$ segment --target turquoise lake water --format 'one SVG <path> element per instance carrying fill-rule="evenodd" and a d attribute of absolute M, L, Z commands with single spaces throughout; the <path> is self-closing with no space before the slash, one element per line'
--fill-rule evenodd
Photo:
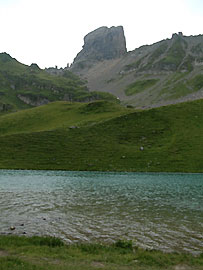
<path fill-rule="evenodd" d="M 68 242 L 92 241 L 90 242 L 111 242 L 117 239 L 129 239 L 136 241 L 137 245 L 146 248 L 154 248 L 166 251 L 185 251 L 197 254 L 203 250 L 203 174 L 183 174 L 117 173 L 83 172 L 43 171 L 24 171 L 0 170 L 0 234 L 10 233 L 14 234 L 39 235 L 52 235 L 63 239 Z M 10 226 L 16 226 L 15 231 L 10 232 Z"/>

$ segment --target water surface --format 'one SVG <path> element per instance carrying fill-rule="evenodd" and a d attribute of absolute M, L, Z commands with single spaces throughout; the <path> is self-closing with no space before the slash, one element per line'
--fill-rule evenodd
<path fill-rule="evenodd" d="M 147 248 L 155 248 L 167 251 L 187 251 L 198 254 L 203 248 L 203 174 L 167 174 L 121 173 L 81 172 L 46 171 L 13 171 L 1 170 L 0 175 L 0 233 L 11 233 L 9 229 L 11 225 L 17 227 L 13 234 L 42 235 L 52 235 L 62 238 L 67 242 L 88 241 L 95 241 L 110 242 L 122 238 L 135 240 L 139 246 Z"/>

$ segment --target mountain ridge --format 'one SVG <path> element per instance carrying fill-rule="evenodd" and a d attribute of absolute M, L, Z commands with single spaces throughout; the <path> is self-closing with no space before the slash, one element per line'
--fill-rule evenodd
<path fill-rule="evenodd" d="M 88 101 L 102 99 L 116 100 L 116 98 L 107 93 L 89 92 L 85 81 L 79 78 L 79 77 L 68 70 L 63 70 L 63 72 L 57 76 L 53 74 L 50 74 L 44 70 L 40 69 L 37 64 L 31 64 L 30 67 L 19 62 L 6 53 L 0 53 L 0 112 L 16 111 L 17 110 L 43 105 L 53 101 L 61 100 L 72 101 Z"/>
<path fill-rule="evenodd" d="M 203 35 L 191 36 L 184 36 L 183 33 L 173 34 L 171 39 L 165 39 L 150 45 L 144 45 L 132 51 L 127 52 L 124 31 L 122 26 L 116 27 L 101 27 L 91 32 L 85 36 L 83 49 L 77 55 L 72 65 L 63 69 L 53 68 L 41 70 L 36 63 L 29 66 L 19 63 L 16 59 L 5 53 L 0 53 L 0 111 L 4 112 L 32 107 L 42 105 L 56 100 L 79 101 L 88 101 L 100 99 L 120 100 L 123 105 L 129 105 L 141 109 L 163 106 L 203 98 Z"/>
<path fill-rule="evenodd" d="M 139 108 L 147 108 L 176 103 L 189 100 L 198 99 L 203 97 L 202 85 L 203 77 L 203 35 L 193 36 L 185 36 L 180 32 L 177 34 L 173 34 L 171 39 L 166 39 L 155 43 L 151 45 L 144 45 L 119 57 L 112 59 L 106 59 L 88 64 L 88 57 L 86 60 L 86 65 L 79 67 L 73 63 L 70 69 L 76 74 L 88 81 L 87 85 L 90 90 L 109 92 L 117 96 L 125 104 L 129 104 Z M 144 89 L 136 89 L 129 94 L 128 87 L 133 88 L 133 83 L 142 82 L 145 84 L 145 80 L 158 80 L 155 84 L 150 87 L 150 85 Z M 199 82 L 199 87 L 193 83 L 197 79 Z"/>

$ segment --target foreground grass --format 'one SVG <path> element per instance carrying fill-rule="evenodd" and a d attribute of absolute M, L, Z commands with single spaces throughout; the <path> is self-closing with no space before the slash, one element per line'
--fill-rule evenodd
<path fill-rule="evenodd" d="M 128 110 L 118 105 L 103 101 L 84 104 L 55 103 L 25 111 L 0 117 L 0 169 L 32 169 L 102 171 L 130 171 L 153 172 L 203 172 L 203 135 L 203 100 L 191 102 L 143 111 Z"/>
<path fill-rule="evenodd" d="M 174 270 L 178 269 L 185 270 L 191 269 L 198 270 L 203 269 L 203 258 L 202 254 L 195 257 L 190 254 L 166 253 L 159 251 L 144 250 L 133 246 L 131 242 L 119 241 L 111 245 L 93 244 L 78 244 L 66 245 L 59 239 L 48 237 L 34 237 L 0 236 L 0 270 L 8 270 L 12 269 L 19 270 L 49 270 L 64 269 L 75 270 L 96 269 L 123 270 L 127 269 L 150 270 L 148 269 L 159 270 L 163 269 L 168 270 Z"/>

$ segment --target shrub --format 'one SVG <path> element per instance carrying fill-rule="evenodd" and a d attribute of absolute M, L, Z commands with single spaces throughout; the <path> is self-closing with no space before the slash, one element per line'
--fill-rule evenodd
<path fill-rule="evenodd" d="M 128 249 L 132 250 L 133 249 L 133 245 L 132 240 L 119 240 L 115 242 L 115 247 L 124 249 Z"/>

